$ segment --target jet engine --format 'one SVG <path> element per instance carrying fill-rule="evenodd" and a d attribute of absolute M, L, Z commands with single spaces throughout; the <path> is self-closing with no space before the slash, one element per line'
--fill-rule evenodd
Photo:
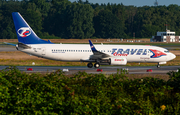
<path fill-rule="evenodd" d="M 114 58 L 110 58 L 110 65 L 126 65 L 127 63 L 127 59 L 122 57 L 116 57 Z"/>

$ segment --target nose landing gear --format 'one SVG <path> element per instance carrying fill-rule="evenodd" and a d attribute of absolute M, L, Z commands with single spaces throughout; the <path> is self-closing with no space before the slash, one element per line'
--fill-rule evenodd
<path fill-rule="evenodd" d="M 160 68 L 161 67 L 158 62 L 157 68 Z"/>

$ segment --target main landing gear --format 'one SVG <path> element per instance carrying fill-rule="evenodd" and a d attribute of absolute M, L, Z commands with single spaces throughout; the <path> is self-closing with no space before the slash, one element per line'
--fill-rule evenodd
<path fill-rule="evenodd" d="M 87 66 L 88 68 L 92 68 L 93 66 L 93 64 L 92 63 L 88 63 Z"/>
<path fill-rule="evenodd" d="M 94 66 L 95 68 L 99 68 L 100 66 L 100 64 L 99 63 L 95 63 Z"/>
<path fill-rule="evenodd" d="M 93 66 L 93 64 L 92 63 L 88 63 L 87 66 L 88 68 L 92 68 Z M 95 63 L 94 66 L 95 68 L 99 68 L 100 66 L 100 64 L 99 63 Z"/>

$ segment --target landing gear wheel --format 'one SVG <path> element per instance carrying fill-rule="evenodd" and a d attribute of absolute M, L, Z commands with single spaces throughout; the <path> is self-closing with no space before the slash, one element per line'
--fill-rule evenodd
<path fill-rule="evenodd" d="M 160 68 L 160 65 L 158 63 L 157 68 Z"/>
<path fill-rule="evenodd" d="M 100 64 L 99 63 L 95 63 L 94 66 L 95 68 L 99 68 L 100 66 Z"/>
<path fill-rule="evenodd" d="M 92 68 L 93 66 L 93 64 L 92 63 L 88 63 L 87 66 L 88 68 Z"/>

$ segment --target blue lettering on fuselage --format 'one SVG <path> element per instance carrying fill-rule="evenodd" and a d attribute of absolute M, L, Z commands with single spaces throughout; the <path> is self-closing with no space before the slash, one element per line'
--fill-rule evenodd
<path fill-rule="evenodd" d="M 147 55 L 147 49 L 145 49 L 142 55 Z"/>
<path fill-rule="evenodd" d="M 137 53 L 135 54 L 137 55 L 141 55 L 141 54 L 143 51 L 143 49 L 139 49 Z"/>
<path fill-rule="evenodd" d="M 131 49 L 131 55 L 133 55 L 137 50 L 138 49 Z"/>
<path fill-rule="evenodd" d="M 118 48 L 114 48 L 113 50 L 112 48 L 112 54 L 114 54 L 117 49 Z"/>
<path fill-rule="evenodd" d="M 130 49 L 126 49 L 124 52 L 124 54 L 129 54 Z"/>
<path fill-rule="evenodd" d="M 112 51 L 112 53 L 110 54 L 118 56 L 124 56 L 119 54 L 135 55 L 147 55 L 147 53 L 148 49 L 124 49 L 124 50 L 121 48 L 117 49 L 119 48 L 113 48 Z"/>
<path fill-rule="evenodd" d="M 123 54 L 123 51 L 122 53 L 123 49 L 118 49 L 117 54 Z"/>

